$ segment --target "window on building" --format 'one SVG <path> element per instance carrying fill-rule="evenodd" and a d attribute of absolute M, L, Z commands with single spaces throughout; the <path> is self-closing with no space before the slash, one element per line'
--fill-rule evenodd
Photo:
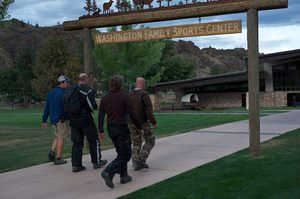
<path fill-rule="evenodd" d="M 282 65 L 274 66 L 273 69 L 273 78 L 274 90 L 277 91 L 291 91 L 300 90 L 300 62 L 294 62 L 296 63 Z"/>

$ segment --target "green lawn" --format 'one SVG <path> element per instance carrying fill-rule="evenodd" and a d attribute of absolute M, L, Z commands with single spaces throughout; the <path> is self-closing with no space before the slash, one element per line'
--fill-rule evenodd
<path fill-rule="evenodd" d="M 150 199 L 300 199 L 300 129 L 294 131 L 273 139 L 262 144 L 262 153 L 260 157 L 254 158 L 250 155 L 248 150 L 244 150 L 184 173 L 149 187 L 137 191 L 121 198 L 124 199 L 139 199 L 137 198 Z"/>
<path fill-rule="evenodd" d="M 0 110 L 0 173 L 43 163 L 47 162 L 47 154 L 51 146 L 53 138 L 53 130 L 51 126 L 47 129 L 40 129 L 42 112 L 41 110 Z M 186 132 L 190 130 L 203 128 L 215 125 L 246 119 L 247 119 L 248 115 L 201 115 L 167 114 L 157 114 L 156 116 L 159 126 L 156 130 L 156 136 L 159 137 Z M 67 138 L 63 157 L 69 158 L 71 153 L 71 141 Z M 107 135 L 107 139 L 102 144 L 102 149 L 107 149 L 113 147 Z"/>

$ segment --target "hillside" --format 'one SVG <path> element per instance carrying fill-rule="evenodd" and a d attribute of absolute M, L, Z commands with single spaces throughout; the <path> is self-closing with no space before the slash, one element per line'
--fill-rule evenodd
<path fill-rule="evenodd" d="M 36 52 L 42 47 L 45 41 L 49 38 L 58 37 L 64 40 L 68 46 L 69 50 L 72 54 L 77 54 L 82 40 L 82 31 L 76 31 L 68 32 L 64 31 L 61 25 L 54 26 L 48 27 L 38 27 L 30 25 L 16 19 L 13 19 L 6 23 L 6 27 L 0 29 L 0 70 L 7 68 L 11 66 L 15 57 L 20 50 L 24 49 L 29 48 Z"/>
<path fill-rule="evenodd" d="M 74 31 L 68 32 L 63 30 L 62 26 L 58 25 L 49 27 L 39 27 L 30 25 L 16 19 L 13 19 L 6 23 L 6 28 L 1 27 L 0 32 L 0 70 L 2 70 L 12 66 L 14 59 L 20 50 L 26 48 L 30 48 L 37 52 L 47 39 L 53 37 L 57 37 L 61 38 L 66 42 L 70 52 L 75 55 L 77 55 L 82 44 L 82 31 Z M 177 54 L 182 54 L 185 58 L 193 60 L 197 65 L 195 73 L 198 77 L 205 76 L 212 74 L 245 70 L 243 59 L 246 55 L 246 49 L 241 49 L 219 50 L 212 48 L 207 48 L 201 49 L 192 42 L 182 41 L 180 40 L 173 43 L 169 53 L 176 55 Z M 11 25 L 7 25 L 8 22 Z"/>

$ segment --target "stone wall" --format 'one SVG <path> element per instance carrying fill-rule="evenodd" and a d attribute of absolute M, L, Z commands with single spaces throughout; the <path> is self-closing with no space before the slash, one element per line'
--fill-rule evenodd
<path fill-rule="evenodd" d="M 165 92 L 158 92 L 158 94 L 160 98 L 161 103 L 167 103 L 165 104 L 174 103 L 176 102 L 176 96 L 174 91 L 169 91 Z"/>
<path fill-rule="evenodd" d="M 150 96 L 152 103 L 154 112 L 155 111 L 159 111 L 161 108 L 161 99 L 159 94 L 151 94 Z"/>
<path fill-rule="evenodd" d="M 286 107 L 287 105 L 287 92 L 261 92 L 260 95 L 260 107 Z"/>
<path fill-rule="evenodd" d="M 198 94 L 199 100 L 199 106 L 209 109 L 226 108 L 237 108 L 242 107 L 242 94 L 244 93 L 200 93 Z"/>
<path fill-rule="evenodd" d="M 208 109 L 215 109 L 234 108 L 238 108 L 242 107 L 242 95 L 246 93 L 198 93 L 199 102 L 199 106 Z M 287 105 L 287 93 L 290 93 L 288 92 L 283 92 L 279 91 L 273 92 L 269 91 L 271 92 L 260 92 L 260 107 L 286 107 Z M 154 109 L 159 111 L 160 103 L 163 101 L 168 101 L 168 99 L 173 102 L 174 102 L 175 95 L 171 94 L 171 95 L 159 93 L 157 96 L 152 95 L 154 96 L 151 97 Z M 248 106 L 248 94 L 247 92 L 246 99 L 247 104 Z"/>

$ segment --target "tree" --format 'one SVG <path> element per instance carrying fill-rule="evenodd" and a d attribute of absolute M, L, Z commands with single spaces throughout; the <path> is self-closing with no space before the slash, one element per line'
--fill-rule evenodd
<path fill-rule="evenodd" d="M 17 77 L 17 83 L 19 88 L 21 89 L 20 96 L 25 103 L 27 103 L 36 98 L 36 93 L 31 86 L 31 82 L 34 77 L 33 70 L 32 72 L 32 67 L 35 61 L 35 55 L 32 49 L 26 48 L 27 49 L 23 49 L 17 57 L 15 61 L 14 69 Z"/>
<path fill-rule="evenodd" d="M 13 0 L 1 0 L 0 3 L 0 21 L 4 20 L 9 19 L 10 16 L 7 11 L 10 4 L 11 4 L 15 1 Z"/>
<path fill-rule="evenodd" d="M 159 7 L 162 7 L 162 4 L 163 0 L 158 0 L 155 2 L 159 3 Z"/>
<path fill-rule="evenodd" d="M 164 40 L 165 47 L 162 53 L 163 55 L 161 58 L 160 62 L 147 73 L 146 76 L 161 73 L 161 77 L 159 81 L 160 82 L 166 82 L 170 81 L 181 80 L 193 77 L 194 73 L 195 66 L 196 64 L 191 60 L 185 58 L 181 55 L 175 54 L 173 49 L 174 41 L 170 40 Z"/>
<path fill-rule="evenodd" d="M 0 86 L 0 95 L 4 96 L 4 97 L 10 105 L 11 103 L 12 110 L 14 106 L 14 105 L 19 97 L 20 97 L 20 89 L 17 84 L 17 76 L 14 70 L 13 69 L 9 69 L 0 73 L 0 79 L 1 77 Z"/>
<path fill-rule="evenodd" d="M 99 14 L 100 13 L 100 9 L 99 9 L 95 0 L 93 0 L 93 2 L 91 8 L 92 6 L 91 10 L 93 11 L 93 14 Z"/>
<path fill-rule="evenodd" d="M 164 0 L 167 1 L 168 7 L 170 6 L 170 2 L 173 0 Z"/>
<path fill-rule="evenodd" d="M 32 86 L 43 100 L 50 89 L 56 85 L 57 77 L 63 74 L 67 75 L 70 79 L 77 79 L 77 75 L 84 69 L 78 58 L 71 57 L 67 50 L 66 46 L 63 40 L 55 38 L 53 39 L 49 39 L 41 49 L 37 57 L 37 61 L 33 68 L 33 72 L 36 77 L 32 82 Z"/>
<path fill-rule="evenodd" d="M 91 11 L 92 11 L 92 7 L 91 0 L 86 0 L 86 6 L 84 8 L 88 13 L 89 16 Z"/>
<path fill-rule="evenodd" d="M 162 52 L 165 46 L 163 41 L 145 41 L 143 42 L 135 42 L 115 44 L 109 44 L 97 45 L 94 50 L 94 57 L 96 61 L 96 65 L 94 71 L 96 76 L 100 77 L 101 81 L 101 85 L 104 90 L 108 90 L 108 82 L 111 75 L 118 74 L 124 76 L 126 89 L 132 87 L 136 77 L 140 76 L 144 76 L 151 70 L 159 63 L 162 56 Z M 152 85 L 160 80 L 161 73 L 163 69 L 157 69 L 157 73 L 152 75 L 148 75 L 147 79 L 148 83 L 147 85 L 151 86 Z M 123 30 L 128 28 L 131 26 L 122 27 Z"/>
<path fill-rule="evenodd" d="M 23 49 L 18 55 L 15 61 L 14 67 L 5 71 L 1 74 L 0 95 L 4 95 L 9 103 L 13 104 L 16 101 L 20 102 L 21 100 L 24 104 L 28 104 L 31 100 L 36 98 L 36 94 L 32 88 L 30 83 L 33 78 L 32 68 L 31 68 L 34 62 L 35 57 L 33 51 L 30 49 Z"/>
<path fill-rule="evenodd" d="M 194 71 L 195 65 L 196 64 L 191 61 L 186 59 L 180 55 L 175 55 L 165 59 L 160 63 L 161 67 L 164 67 L 165 69 L 161 79 L 161 82 L 166 82 L 170 81 L 181 80 L 185 79 L 190 78 Z"/>

